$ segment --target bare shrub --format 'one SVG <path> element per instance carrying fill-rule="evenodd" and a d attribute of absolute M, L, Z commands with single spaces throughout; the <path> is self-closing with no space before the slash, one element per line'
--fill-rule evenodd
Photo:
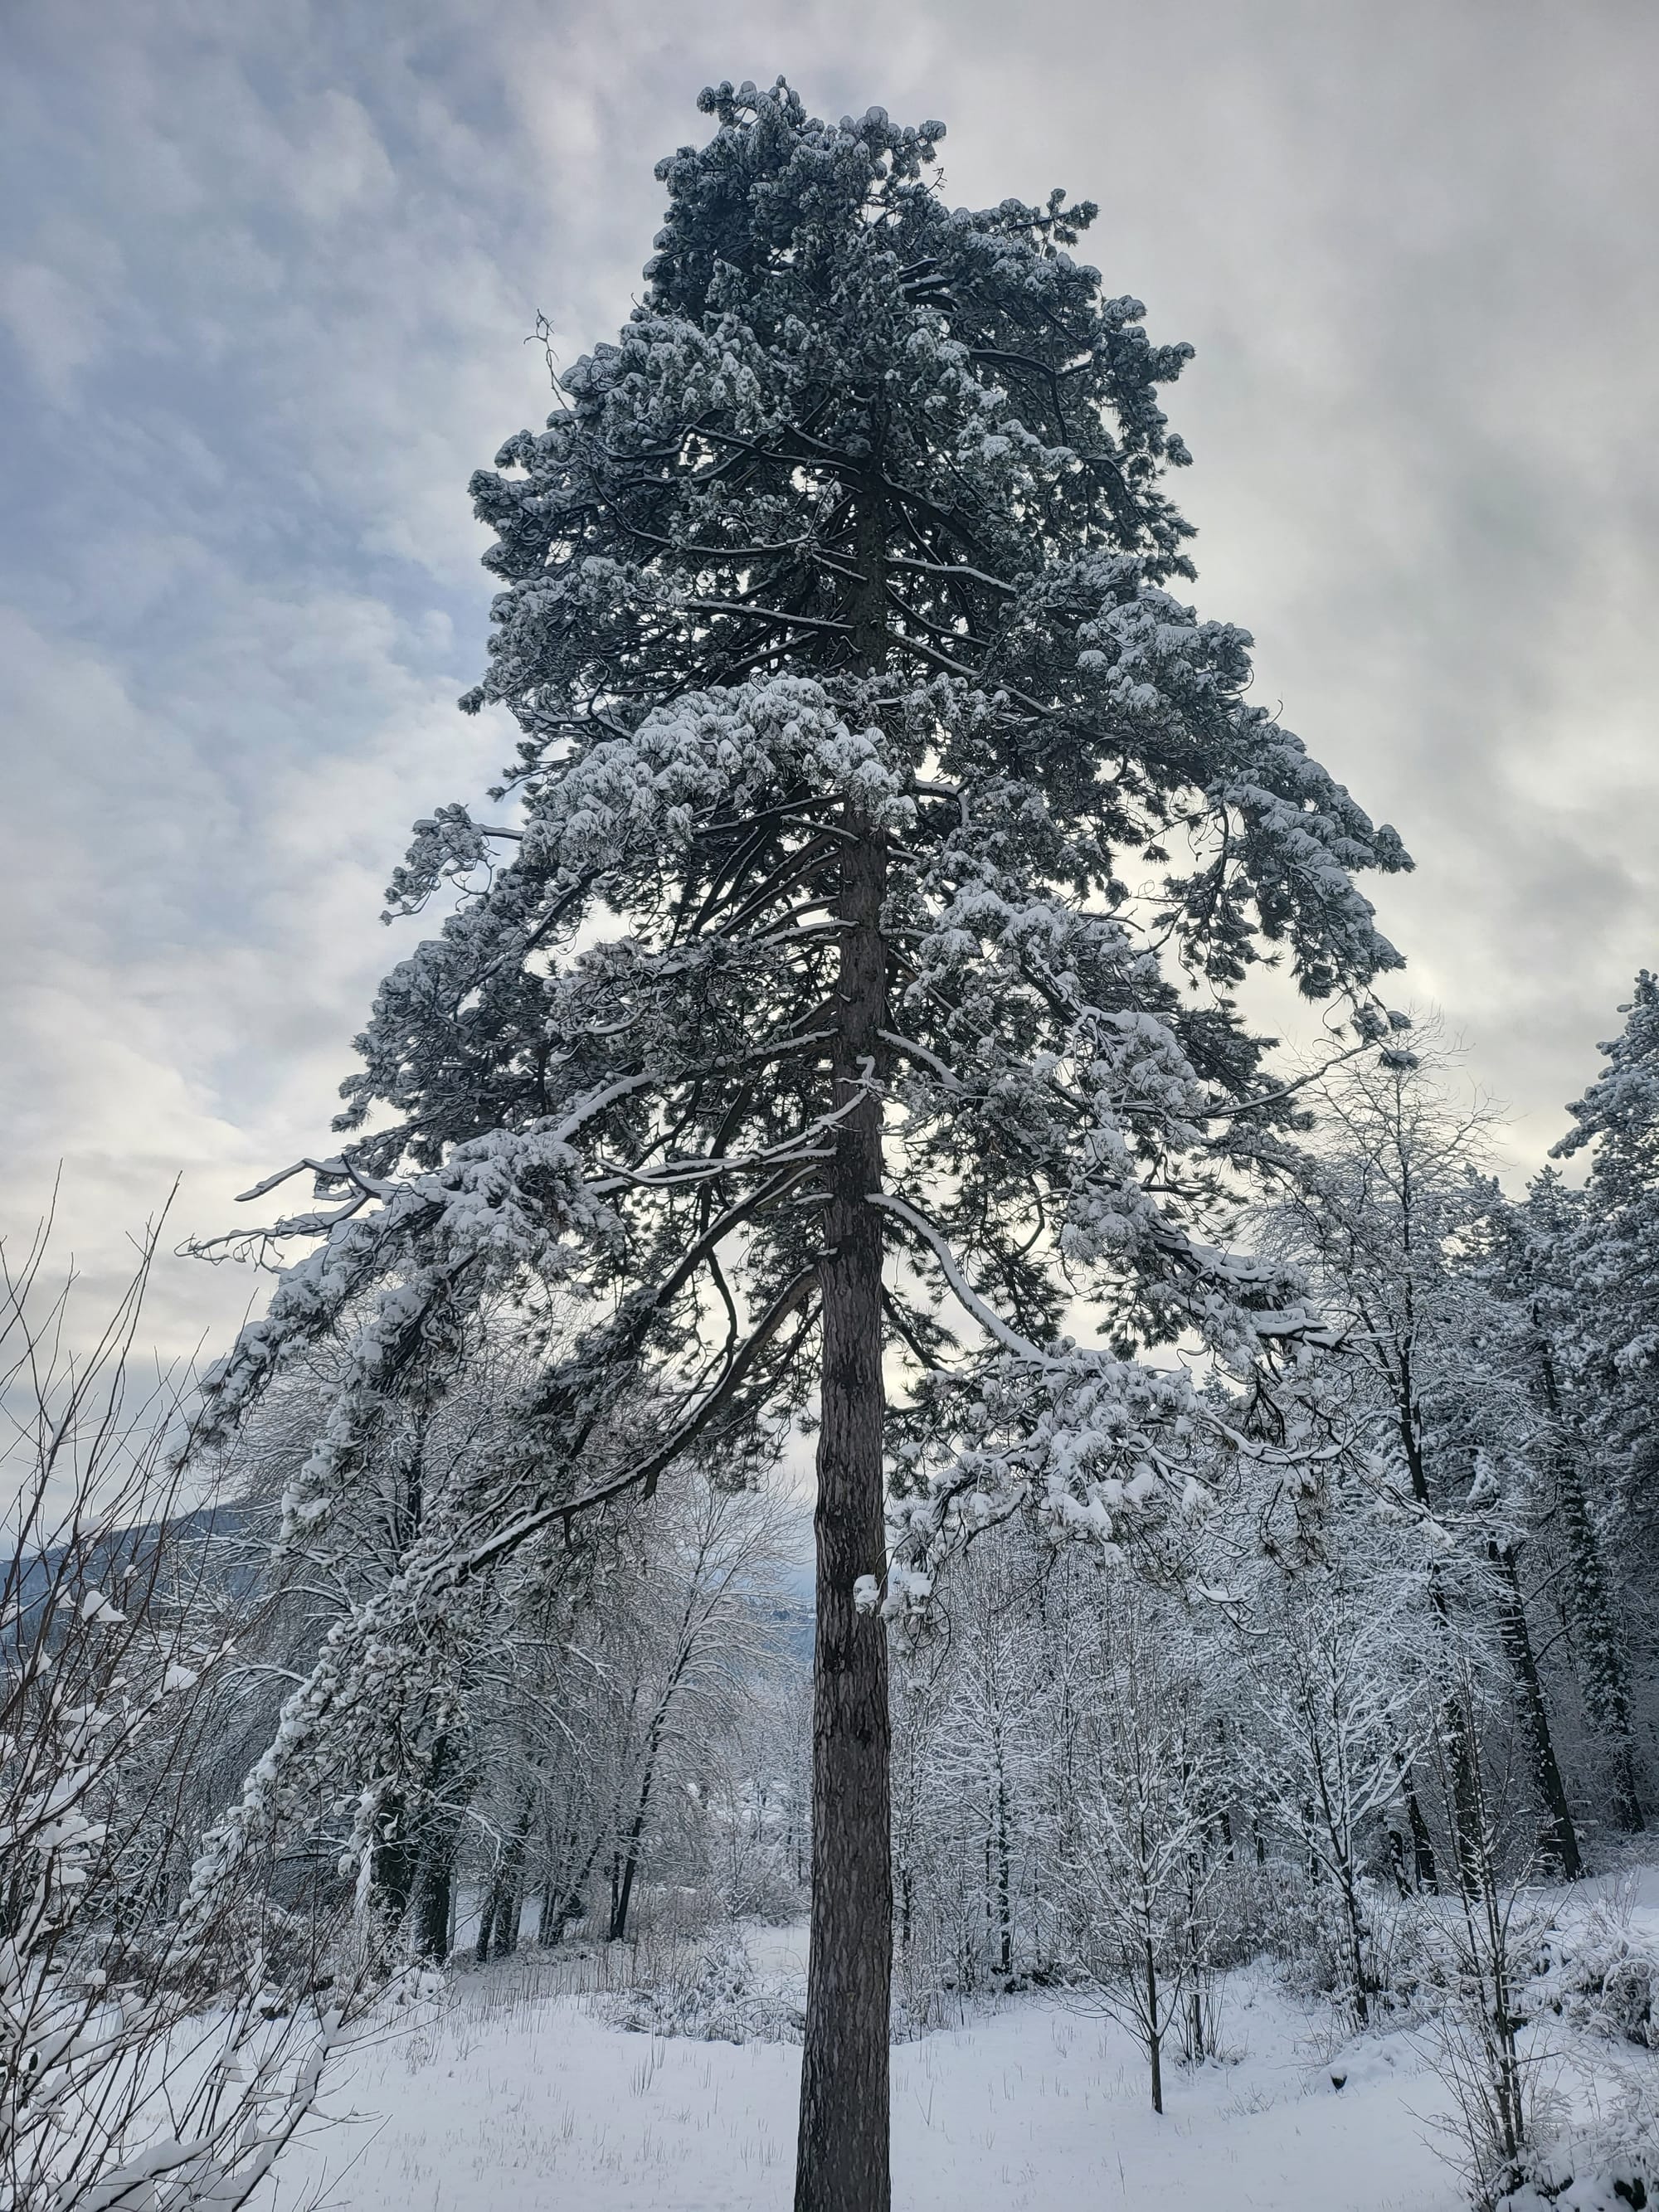
<path fill-rule="evenodd" d="M 314 2105 L 325 2069 L 361 1999 L 322 1899 L 277 1905 L 268 1867 L 252 1856 L 207 1916 L 182 1916 L 201 1808 L 191 1778 L 212 1741 L 245 1613 L 216 1571 L 210 1516 L 187 1511 L 178 1454 L 187 1380 L 171 1374 L 141 1382 L 132 1349 L 161 1222 L 147 1231 L 132 1277 L 90 1349 L 76 1348 L 71 1276 L 48 1282 L 49 1222 L 19 1256 L 0 1242 L 0 1386 L 6 1495 L 0 1624 L 0 2197 L 21 2212 L 173 2212 L 242 2206 Z"/>

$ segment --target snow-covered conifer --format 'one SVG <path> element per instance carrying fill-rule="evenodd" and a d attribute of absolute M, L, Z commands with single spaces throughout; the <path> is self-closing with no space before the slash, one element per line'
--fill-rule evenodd
<path fill-rule="evenodd" d="M 1151 1373 L 1134 1354 L 1187 1333 L 1242 1374 L 1310 1324 L 1293 1272 L 1229 1250 L 1239 1194 L 1291 1110 L 1231 994 L 1266 951 L 1375 1033 L 1372 979 L 1397 961 L 1352 878 L 1405 857 L 1249 690 L 1249 637 L 1183 604 L 1189 535 L 1162 481 L 1187 455 L 1159 404 L 1190 349 L 1152 342 L 1141 307 L 1071 252 L 1097 210 L 1066 199 L 953 209 L 930 175 L 941 125 L 815 120 L 785 84 L 705 93 L 715 135 L 659 165 L 670 202 L 639 304 L 619 336 L 565 369 L 547 427 L 514 436 L 473 488 L 499 583 L 487 678 L 464 704 L 506 706 L 520 737 L 488 822 L 453 804 L 423 820 L 391 896 L 402 914 L 456 885 L 457 908 L 382 984 L 332 1156 L 311 1162 L 320 1203 L 272 1232 L 313 1243 L 212 1380 L 209 1415 L 223 1432 L 295 1350 L 373 1296 L 332 1412 L 287 1501 L 291 1528 L 323 1528 L 401 1393 L 434 1387 L 472 1303 L 523 1275 L 566 1284 L 590 1301 L 586 1328 L 554 1347 L 464 1502 L 416 1536 L 389 1590 L 291 1704 L 283 1742 L 314 1741 L 349 1680 L 456 1589 L 693 1461 L 728 1481 L 776 1453 L 797 1413 L 816 1408 L 818 1486 L 814 1900 L 797 2202 L 811 2212 L 885 2205 L 889 1935 L 886 1632 L 954 1528 L 1030 1504 L 1055 1533 L 1111 1545 L 1203 1509 L 1189 1443 L 1212 1413 L 1179 1375 Z M 940 1370 L 906 1472 L 908 1519 L 891 1582 L 884 1534 L 884 1359 L 896 1352 Z M 1098 1340 L 1062 1334 L 1080 1301 Z"/>
<path fill-rule="evenodd" d="M 1596 1470 L 1592 1507 L 1603 1526 L 1616 1522 L 1627 1581 L 1634 1587 L 1650 1580 L 1659 1553 L 1659 1521 L 1652 1504 L 1659 1489 L 1659 977 L 1644 969 L 1637 977 L 1622 1035 L 1600 1047 L 1608 1066 L 1570 1110 L 1576 1126 L 1554 1150 L 1559 1158 L 1589 1151 L 1591 1168 L 1582 1193 L 1540 1189 L 1530 1210 L 1547 1252 L 1547 1273 L 1554 1285 L 1552 1336 L 1569 1417 L 1593 1449 Z M 1601 1721 L 1615 1739 L 1623 1733 L 1616 1632 L 1605 1621 L 1590 1632 L 1600 1649 Z M 1626 1815 L 1627 1825 L 1639 1825 L 1632 1782 Z"/>

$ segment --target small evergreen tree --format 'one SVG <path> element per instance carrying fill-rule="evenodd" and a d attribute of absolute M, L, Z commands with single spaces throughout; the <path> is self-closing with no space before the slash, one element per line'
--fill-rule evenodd
<path fill-rule="evenodd" d="M 886 1611 L 902 1608 L 951 1531 L 1024 1505 L 1103 1543 L 1194 1508 L 1188 1439 L 1220 1412 L 1135 1352 L 1187 1332 L 1242 1375 L 1310 1323 L 1291 1272 L 1229 1255 L 1238 1194 L 1277 1152 L 1288 1109 L 1231 995 L 1252 963 L 1277 946 L 1310 997 L 1348 994 L 1362 1036 L 1378 1033 L 1371 979 L 1397 963 L 1351 876 L 1407 860 L 1267 709 L 1247 703 L 1249 637 L 1170 596 L 1193 569 L 1162 472 L 1188 458 L 1158 404 L 1190 350 L 1150 342 L 1140 308 L 1071 256 L 1091 204 L 951 209 L 927 174 L 942 126 L 812 120 L 785 84 L 705 93 L 715 135 L 659 165 L 671 202 L 640 303 L 619 337 L 564 371 L 548 427 L 514 436 L 473 487 L 500 582 L 488 679 L 463 705 L 505 704 L 522 732 L 498 828 L 453 805 L 423 822 L 391 896 L 401 913 L 457 883 L 459 908 L 382 985 L 333 1157 L 308 1163 L 330 1206 L 276 1225 L 319 1240 L 211 1381 L 211 1414 L 226 1429 L 296 1347 L 378 1289 L 326 1427 L 287 1502 L 291 1526 L 323 1527 L 399 1395 L 437 1389 L 471 1304 L 525 1274 L 568 1283 L 589 1301 L 590 1325 L 550 1355 L 507 1433 L 424 1520 L 392 1584 L 290 1702 L 281 1741 L 198 1869 L 204 1895 L 255 1826 L 281 1816 L 288 1762 L 323 1757 L 341 1706 L 398 1697 L 401 1661 L 459 1585 L 652 1491 L 676 1461 L 738 1481 L 810 1416 L 818 1434 L 812 1926 L 797 2199 L 804 2212 L 876 2212 L 886 2204 L 890 1914 Z M 903 1440 L 904 1536 L 890 1576 L 884 1517 L 890 1366 L 926 1368 Z M 1100 1316 L 1093 1346 L 1060 1334 L 1080 1297 Z"/>

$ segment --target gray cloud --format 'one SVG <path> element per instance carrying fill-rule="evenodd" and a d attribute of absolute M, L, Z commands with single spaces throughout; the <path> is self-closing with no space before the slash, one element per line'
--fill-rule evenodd
<path fill-rule="evenodd" d="M 969 202 L 1063 184 L 1103 204 L 1090 257 L 1199 354 L 1170 408 L 1198 459 L 1182 490 L 1200 532 L 1199 604 L 1256 631 L 1260 690 L 1417 853 L 1420 872 L 1377 897 L 1412 965 L 1403 991 L 1442 1003 L 1485 1082 L 1513 1103 L 1517 1166 L 1552 1141 L 1635 966 L 1655 957 L 1655 756 L 1645 646 L 1656 593 L 1658 149 L 1649 116 L 1659 22 L 1645 7 L 1184 0 L 1158 10 L 1052 0 L 1013 12 L 968 0 L 799 4 L 415 0 L 394 9 L 200 0 L 36 0 L 0 28 L 0 399 L 10 495 L 0 521 L 0 802 L 10 835 L 0 900 L 0 1103 L 11 1170 L 0 1215 L 25 1221 L 63 1158 L 72 1237 L 96 1276 L 119 1264 L 125 1236 L 182 1168 L 181 1230 L 223 1227 L 234 1189 L 319 1139 L 375 977 L 399 944 L 376 927 L 380 886 L 414 813 L 486 781 L 507 740 L 452 711 L 481 662 L 486 589 L 464 484 L 507 432 L 545 411 L 544 366 L 523 338 L 545 309 L 568 358 L 623 316 L 659 212 L 653 156 L 703 129 L 690 98 L 710 76 L 789 73 L 819 108 L 945 115 L 948 196 Z M 165 1272 L 155 1319 L 175 1346 L 240 1312 L 248 1282 L 181 1261 Z"/>

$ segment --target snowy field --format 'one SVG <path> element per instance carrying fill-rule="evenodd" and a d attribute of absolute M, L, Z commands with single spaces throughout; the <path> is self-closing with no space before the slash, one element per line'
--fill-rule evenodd
<path fill-rule="evenodd" d="M 1401 2033 L 1335 2051 L 1326 2015 L 1297 2008 L 1263 1973 L 1233 1978 L 1220 2024 L 1231 2063 L 1168 2070 L 1164 2117 L 1149 2110 L 1144 2062 L 1121 2028 L 1045 1997 L 1018 1998 L 973 2025 L 898 2046 L 893 2056 L 895 2212 L 1114 2212 L 1187 2205 L 1213 2212 L 1459 2212 L 1459 2187 L 1427 2138 L 1446 2101 L 1427 2053 Z M 356 2056 L 326 2102 L 349 2122 L 318 2133 L 286 2169 L 276 2204 L 365 2212 L 780 2212 L 791 2203 L 799 2049 L 651 2037 L 605 2025 L 589 1998 L 545 1994 L 549 1968 L 534 1955 L 462 1978 L 443 2012 L 404 2035 Z M 799 1974 L 799 1933 L 749 1930 L 752 1954 L 785 1983 Z"/>

